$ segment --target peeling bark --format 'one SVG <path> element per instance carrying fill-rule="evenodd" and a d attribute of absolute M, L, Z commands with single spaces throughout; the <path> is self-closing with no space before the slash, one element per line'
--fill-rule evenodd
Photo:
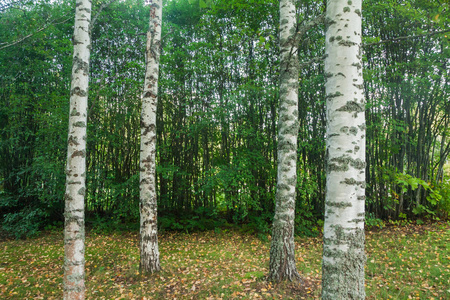
<path fill-rule="evenodd" d="M 270 253 L 269 280 L 278 282 L 283 280 L 300 281 L 300 276 L 296 268 L 295 261 L 294 226 L 297 172 L 296 168 L 297 154 L 298 120 L 298 79 L 299 69 L 296 40 L 297 28 L 295 0 L 280 0 L 280 50 L 281 54 L 280 77 L 280 99 L 279 114 L 278 157 L 277 185 L 275 214 L 273 224 L 272 239 Z"/>
<path fill-rule="evenodd" d="M 160 271 L 159 250 L 157 232 L 157 208 L 156 179 L 155 175 L 156 165 L 155 159 L 156 155 L 156 115 L 158 96 L 158 89 L 159 67 L 161 40 L 162 0 L 154 0 L 150 2 L 150 11 L 149 30 L 147 34 L 146 61 L 146 70 L 142 102 L 141 123 L 140 173 L 140 271 L 144 273 L 152 273 Z"/>
<path fill-rule="evenodd" d="M 325 63 L 327 106 L 326 110 L 327 120 L 327 140 L 326 144 L 327 162 L 327 170 L 324 237 L 322 289 L 322 299 L 365 299 L 364 276 L 365 255 L 364 250 L 365 160 L 365 101 L 363 91 L 361 40 L 361 0 L 344 1 L 340 0 L 327 0 L 326 21 L 327 25 Z"/>
<path fill-rule="evenodd" d="M 89 71 L 90 49 L 91 45 L 90 36 L 91 0 L 77 0 L 76 5 L 75 20 L 73 40 L 74 50 L 73 56 L 72 79 L 70 93 L 70 105 L 67 161 L 66 170 L 65 213 L 64 247 L 65 251 L 64 272 L 64 299 L 85 299 L 85 261 L 84 257 L 85 249 L 84 209 L 86 166 L 86 135 Z"/>

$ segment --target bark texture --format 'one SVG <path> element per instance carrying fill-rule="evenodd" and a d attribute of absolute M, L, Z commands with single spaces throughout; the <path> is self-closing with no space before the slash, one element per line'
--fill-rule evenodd
<path fill-rule="evenodd" d="M 296 268 L 295 261 L 294 226 L 297 173 L 296 172 L 298 127 L 298 64 L 296 38 L 297 27 L 295 1 L 291 0 L 280 0 L 280 7 L 280 91 L 278 146 L 278 158 L 276 204 L 274 217 L 270 255 L 269 280 L 276 281 L 288 280 L 295 281 L 300 280 L 300 276 Z"/>
<path fill-rule="evenodd" d="M 90 38 L 91 0 L 78 0 L 76 3 L 75 20 L 73 40 L 74 49 L 70 101 L 68 144 L 68 151 L 66 171 L 65 216 L 65 227 L 64 236 L 65 250 L 64 273 L 64 299 L 85 299 L 85 261 L 84 257 L 85 249 L 84 209 L 86 164 L 86 140 L 87 108 L 89 73 L 90 48 L 91 44 Z"/>
<path fill-rule="evenodd" d="M 324 239 L 322 293 L 322 299 L 365 299 L 364 276 L 365 255 L 364 250 L 365 161 L 365 101 L 363 91 L 363 84 L 361 44 L 361 0 L 328 0 L 326 16 L 326 54 L 325 65 L 327 108 L 327 170 Z"/>
<path fill-rule="evenodd" d="M 154 0 L 150 2 L 150 13 L 149 30 L 147 34 L 146 61 L 146 70 L 142 103 L 141 124 L 140 174 L 140 234 L 141 238 L 140 245 L 140 270 L 144 273 L 152 273 L 160 271 L 159 253 L 157 231 L 157 199 L 155 179 L 155 174 L 156 164 L 155 160 L 156 154 L 156 115 L 158 96 L 158 85 L 161 38 L 162 0 Z"/>

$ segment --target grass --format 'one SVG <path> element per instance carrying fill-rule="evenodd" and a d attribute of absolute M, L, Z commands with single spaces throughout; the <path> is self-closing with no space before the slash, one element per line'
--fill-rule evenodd
<path fill-rule="evenodd" d="M 176 233 L 165 233 L 160 238 L 162 272 L 152 276 L 141 276 L 138 271 L 139 254 L 137 233 L 100 234 L 91 232 L 86 237 L 86 275 L 87 299 L 300 299 L 316 299 L 320 297 L 322 243 L 320 238 L 296 238 L 298 269 L 304 278 L 305 285 L 290 283 L 273 284 L 264 280 L 268 268 L 270 243 L 262 241 L 251 235 L 247 235 L 234 231 L 223 231 L 219 233 L 209 232 L 188 234 Z M 450 299 L 450 223 L 437 223 L 419 226 L 390 227 L 367 233 L 367 251 L 366 282 L 368 299 Z M 53 231 L 36 238 L 27 240 L 8 240 L 0 242 L 0 299 L 60 299 L 62 295 L 63 255 L 62 233 Z"/>

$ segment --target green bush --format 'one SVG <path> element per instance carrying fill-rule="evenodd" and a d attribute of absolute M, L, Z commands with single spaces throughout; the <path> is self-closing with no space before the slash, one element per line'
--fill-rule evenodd
<path fill-rule="evenodd" d="M 365 219 L 365 226 L 369 229 L 375 228 L 376 227 L 381 229 L 381 228 L 385 227 L 385 222 L 382 220 L 378 218 L 377 219 L 373 213 L 367 213 Z"/>
<path fill-rule="evenodd" d="M 439 208 L 440 203 L 442 199 L 441 191 L 444 192 L 445 188 L 438 189 L 434 187 L 429 183 L 419 178 L 414 177 L 408 174 L 402 173 L 395 173 L 395 182 L 400 186 L 403 193 L 405 193 L 410 189 L 414 191 L 420 186 L 427 192 L 427 198 L 426 196 L 427 203 L 421 204 L 417 204 L 412 210 L 413 214 L 417 216 L 435 216 L 436 212 Z"/>
<path fill-rule="evenodd" d="M 42 209 L 38 208 L 29 208 L 14 212 L 8 213 L 3 216 L 2 229 L 9 235 L 13 236 L 18 239 L 21 238 L 32 237 L 39 233 L 39 231 L 45 222 L 47 215 Z"/>
<path fill-rule="evenodd" d="M 193 213 L 188 215 L 176 216 L 171 214 L 159 216 L 158 219 L 158 227 L 161 232 L 168 231 L 179 231 L 190 232 L 211 230 L 215 230 L 225 225 L 226 223 L 225 219 L 220 217 L 215 209 L 210 208 L 198 207 Z"/>
<path fill-rule="evenodd" d="M 248 223 L 243 224 L 241 227 L 241 231 L 245 232 L 243 233 L 248 233 L 256 235 L 260 240 L 266 241 L 268 240 L 268 236 L 271 232 L 271 218 L 266 214 L 264 214 L 260 216 L 256 215 L 250 215 L 248 218 Z"/>
<path fill-rule="evenodd" d="M 314 237 L 318 236 L 321 231 L 322 226 L 321 226 L 319 221 L 314 215 L 311 209 L 305 207 L 301 210 L 297 209 L 295 220 L 295 234 L 301 236 L 310 237 Z"/>
<path fill-rule="evenodd" d="M 450 213 L 450 181 L 449 179 L 445 181 L 434 187 L 434 189 L 441 197 L 439 201 L 437 203 L 437 212 L 440 217 L 448 218 L 448 217 Z"/>

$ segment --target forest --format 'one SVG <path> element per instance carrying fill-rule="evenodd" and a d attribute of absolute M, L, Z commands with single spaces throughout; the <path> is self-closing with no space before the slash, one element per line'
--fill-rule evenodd
<path fill-rule="evenodd" d="M 276 1 L 220 1 L 212 8 L 207 2 L 183 1 L 165 2 L 163 13 L 160 91 L 157 114 L 157 180 L 159 227 L 163 230 L 205 230 L 238 223 L 254 233 L 268 234 L 273 216 L 276 180 L 278 80 L 278 6 Z M 375 225 L 390 220 L 434 218 L 446 218 L 450 209 L 448 156 L 450 151 L 449 50 L 448 1 L 382 1 L 368 0 L 363 2 L 364 91 L 366 99 L 367 142 L 366 161 L 366 224 Z M 0 54 L 0 200 L 2 228 L 18 237 L 34 234 L 47 226 L 61 226 L 63 220 L 65 175 L 73 24 L 73 1 L 25 1 L 23 9 L 8 9 L 8 0 L 0 9 Z M 94 226 L 137 225 L 139 216 L 139 178 L 140 101 L 145 69 L 145 48 L 148 12 L 142 1 L 114 1 L 102 10 L 93 26 L 88 115 L 86 221 Z M 299 115 L 296 216 L 296 234 L 315 235 L 323 217 L 325 193 L 325 108 L 323 59 L 324 53 L 324 25 L 320 24 L 307 32 L 299 43 Z M 324 12 L 324 2 L 299 1 L 298 16 L 303 23 Z M 92 4 L 101 7 L 101 0 Z"/>
<path fill-rule="evenodd" d="M 160 233 L 200 236 L 237 230 L 241 234 L 250 234 L 257 244 L 270 240 L 276 207 L 277 166 L 279 162 L 280 98 L 280 69 L 282 54 L 280 47 L 280 1 L 269 0 L 163 0 L 156 123 L 156 164 L 157 226 Z M 364 0 L 359 14 L 362 20 L 362 95 L 365 100 L 365 165 L 365 215 L 363 223 L 367 229 L 403 224 L 408 226 L 437 223 L 448 220 L 450 209 L 450 64 L 450 5 L 448 0 Z M 75 0 L 0 0 L 0 238 L 34 238 L 42 231 L 60 230 L 64 227 L 68 146 L 68 132 L 74 43 L 74 20 Z M 87 228 L 94 233 L 133 232 L 140 229 L 140 174 L 141 112 L 147 59 L 146 49 L 150 7 L 142 0 L 92 1 L 92 11 L 86 146 L 86 186 L 84 200 Z M 331 1 L 303 0 L 293 1 L 298 29 L 305 28 L 296 46 L 295 58 L 298 62 L 298 123 L 296 155 L 295 234 L 298 239 L 321 237 L 326 216 L 327 176 L 327 137 L 327 75 L 325 71 L 327 22 L 320 21 Z"/>

